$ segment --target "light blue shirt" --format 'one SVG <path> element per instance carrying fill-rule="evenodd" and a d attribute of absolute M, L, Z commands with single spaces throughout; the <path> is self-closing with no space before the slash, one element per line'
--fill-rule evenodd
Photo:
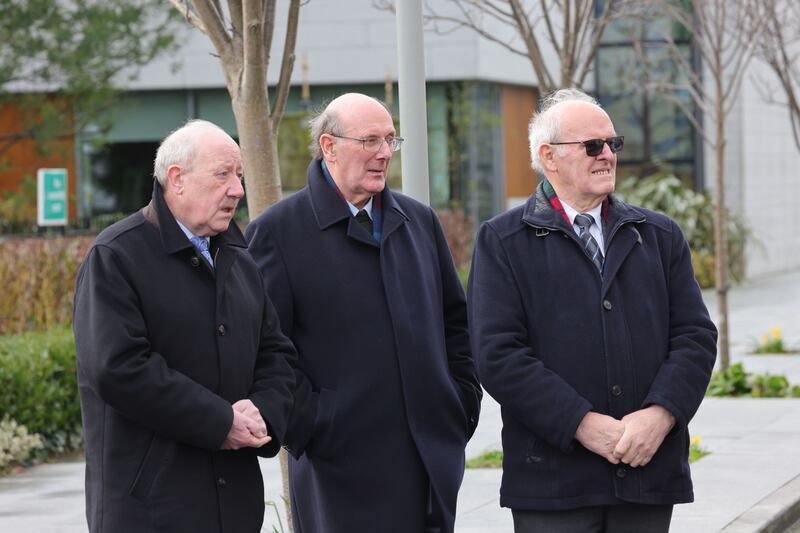
<path fill-rule="evenodd" d="M 176 219 L 176 221 L 181 229 L 189 240 L 191 241 L 192 238 L 197 238 L 205 240 L 209 245 L 210 249 L 210 237 L 202 237 L 196 236 L 184 225 L 180 221 Z M 214 266 L 213 261 L 213 257 L 211 260 L 211 266 Z"/>
<path fill-rule="evenodd" d="M 373 198 L 374 197 L 370 197 L 368 201 L 362 209 L 366 211 L 372 221 L 373 219 L 372 212 Z M 347 204 L 353 216 L 354 216 L 361 210 L 348 201 L 347 200 Z"/>

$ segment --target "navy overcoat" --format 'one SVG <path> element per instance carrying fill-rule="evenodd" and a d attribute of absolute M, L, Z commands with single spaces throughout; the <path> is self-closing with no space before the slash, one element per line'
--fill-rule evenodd
<path fill-rule="evenodd" d="M 292 343 L 279 331 L 276 313 L 265 295 L 260 275 L 235 224 L 210 240 L 216 266 L 213 272 L 179 227 L 164 200 L 161 187 L 156 183 L 151 205 L 108 228 L 98 236 L 79 271 L 74 305 L 74 327 L 86 455 L 86 512 L 91 533 L 183 532 L 188 533 L 258 533 L 264 517 L 263 483 L 256 455 L 276 455 L 287 425 L 295 380 L 289 359 L 296 357 Z M 259 450 L 221 451 L 233 421 L 232 403 L 247 397 L 258 407 L 274 440 Z"/>
<path fill-rule="evenodd" d="M 502 405 L 504 458 L 500 505 L 516 509 L 553 510 L 620 503 L 669 504 L 692 501 L 693 493 L 688 462 L 689 437 L 687 426 L 704 396 L 716 355 L 716 330 L 709 317 L 693 274 L 689 248 L 677 224 L 666 216 L 609 198 L 603 227 L 607 254 L 602 277 L 584 250 L 574 230 L 545 196 L 543 182 L 526 204 L 494 218 L 479 228 L 469 287 L 470 327 L 482 385 Z M 619 418 L 651 404 L 661 405 L 675 416 L 676 424 L 648 465 L 637 468 L 614 464 L 582 447 L 574 438 L 578 425 L 589 410 Z"/>
<path fill-rule="evenodd" d="M 290 467 L 292 500 L 296 530 L 306 533 L 373 531 L 394 532 L 422 531 L 426 506 L 443 532 L 453 529 L 457 492 L 463 476 L 465 444 L 477 425 L 481 393 L 469 347 L 465 298 L 443 233 L 434 210 L 387 188 L 382 193 L 383 230 L 380 245 L 352 216 L 347 205 L 325 178 L 318 160 L 309 166 L 307 187 L 270 208 L 247 227 L 246 238 L 280 318 L 281 328 L 295 342 L 300 360 L 295 404 L 286 441 L 292 456 Z"/>

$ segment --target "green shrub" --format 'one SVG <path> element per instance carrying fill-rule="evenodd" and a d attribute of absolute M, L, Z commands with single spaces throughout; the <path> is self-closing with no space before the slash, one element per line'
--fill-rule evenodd
<path fill-rule="evenodd" d="M 783 375 L 761 374 L 752 374 L 745 371 L 742 363 L 736 363 L 723 372 L 718 371 L 713 373 L 707 391 L 707 395 L 720 397 L 731 396 L 743 396 L 747 395 L 757 398 L 767 398 L 800 397 L 800 386 L 790 385 L 787 378 Z"/>
<path fill-rule="evenodd" d="M 699 193 L 686 186 L 680 179 L 673 175 L 656 174 L 642 179 L 632 177 L 617 183 L 617 192 L 628 203 L 664 213 L 675 220 L 684 232 L 692 252 L 692 261 L 698 283 L 704 288 L 714 286 L 715 281 L 714 258 L 714 208 L 713 199 L 706 193 Z M 731 278 L 735 281 L 742 280 L 744 272 L 744 249 L 750 231 L 739 217 L 727 211 L 728 231 L 729 269 Z"/>
<path fill-rule="evenodd" d="M 63 327 L 46 332 L 31 332 L 0 337 L 0 411 L 42 438 L 44 454 L 61 453 L 81 447 L 81 417 L 77 383 L 75 347 L 71 331 Z"/>
<path fill-rule="evenodd" d="M 740 396 L 749 394 L 752 388 L 748 382 L 749 375 L 744 369 L 742 363 L 737 363 L 730 366 L 727 370 L 714 372 L 712 375 L 707 392 L 708 396 Z"/>
<path fill-rule="evenodd" d="M 35 450 L 42 448 L 42 442 L 41 437 L 37 434 L 31 434 L 24 425 L 19 424 L 8 416 L 4 416 L 0 423 L 0 474 L 7 472 L 10 468 L 24 463 L 28 461 Z"/>
<path fill-rule="evenodd" d="M 70 325 L 72 317 L 72 305 L 77 270 L 93 241 L 93 236 L 36 238 L 0 240 L 0 287 L 4 288 L 0 294 L 0 334 L 17 333 L 29 330 L 45 330 L 53 326 Z"/>

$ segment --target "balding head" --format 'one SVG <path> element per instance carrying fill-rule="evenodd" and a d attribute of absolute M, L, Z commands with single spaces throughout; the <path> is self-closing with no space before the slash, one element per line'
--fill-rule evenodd
<path fill-rule="evenodd" d="M 347 201 L 359 208 L 366 204 L 370 198 L 384 189 L 389 164 L 394 150 L 399 147 L 395 140 L 396 134 L 392 117 L 384 105 L 376 99 L 363 94 L 347 93 L 331 101 L 322 113 L 311 122 L 312 134 L 312 150 L 316 159 L 324 159 L 327 168 L 336 185 Z"/>
<path fill-rule="evenodd" d="M 364 109 L 374 108 L 374 106 L 380 106 L 387 114 L 391 118 L 388 108 L 380 100 L 360 93 L 346 93 L 334 99 L 318 114 L 310 120 L 309 124 L 311 135 L 311 142 L 309 146 L 313 158 L 319 160 L 323 159 L 323 154 L 320 144 L 320 137 L 324 134 L 328 134 L 340 136 L 345 134 L 345 130 L 352 127 L 352 123 L 359 121 L 359 112 Z"/>

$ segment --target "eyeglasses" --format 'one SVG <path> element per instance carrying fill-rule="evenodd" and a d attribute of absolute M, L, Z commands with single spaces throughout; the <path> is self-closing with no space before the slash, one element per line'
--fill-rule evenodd
<path fill-rule="evenodd" d="M 555 145 L 584 144 L 587 156 L 593 157 L 599 155 L 603 150 L 604 144 L 608 144 L 609 147 L 612 153 L 618 153 L 623 149 L 624 141 L 624 136 L 617 136 L 604 139 L 591 139 L 584 141 L 560 142 L 552 142 L 547 144 Z"/>
<path fill-rule="evenodd" d="M 374 153 L 379 151 L 385 141 L 389 146 L 390 150 L 393 152 L 399 151 L 404 140 L 402 137 L 391 137 L 383 138 L 375 136 L 371 136 L 364 138 L 356 138 L 332 134 L 329 134 L 336 138 L 346 139 L 361 142 L 364 150 Z"/>

